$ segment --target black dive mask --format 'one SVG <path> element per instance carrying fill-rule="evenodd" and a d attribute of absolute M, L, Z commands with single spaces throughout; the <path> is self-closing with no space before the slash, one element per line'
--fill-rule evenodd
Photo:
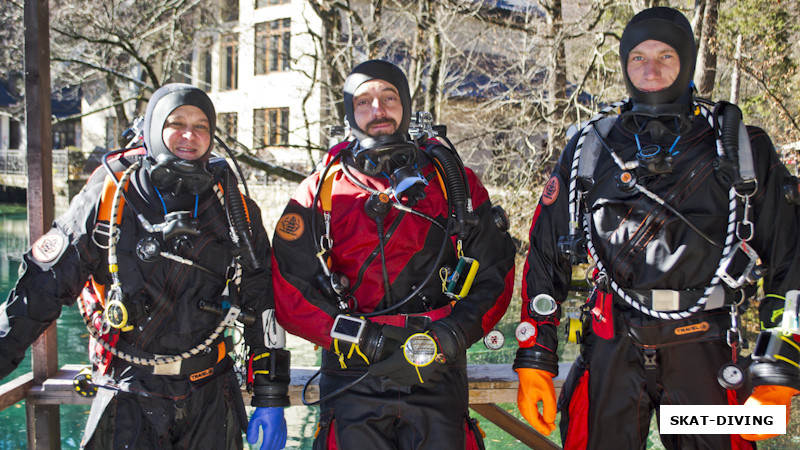
<path fill-rule="evenodd" d="M 660 141 L 662 137 L 666 135 L 677 136 L 685 134 L 691 129 L 693 118 L 690 111 L 691 100 L 686 101 L 682 100 L 676 103 L 652 105 L 634 101 L 631 109 L 622 113 L 621 118 L 621 125 L 629 131 L 635 134 L 649 133 L 653 141 Z M 688 93 L 691 99 L 691 87 Z"/>
<path fill-rule="evenodd" d="M 176 157 L 170 158 L 163 158 L 154 165 L 150 171 L 150 177 L 154 186 L 160 190 L 167 190 L 177 197 L 185 192 L 195 195 L 199 194 L 211 188 L 213 184 L 213 176 L 208 170 L 204 161 L 197 160 L 193 161 L 181 159 Z"/>
<path fill-rule="evenodd" d="M 418 170 L 417 163 L 419 149 L 415 143 L 397 139 L 396 135 L 389 135 L 373 138 L 366 138 L 360 142 L 361 148 L 353 152 L 353 160 L 356 169 L 369 176 L 377 176 L 382 174 L 388 178 L 391 184 L 395 197 L 399 199 L 404 191 L 417 184 L 427 185 L 427 181 Z"/>
<path fill-rule="evenodd" d="M 407 141 L 398 141 L 394 135 L 388 135 L 374 138 L 366 138 L 360 141 L 360 148 L 353 152 L 354 160 L 356 169 L 369 176 L 376 176 L 382 173 L 391 174 L 396 170 L 405 166 L 413 166 L 417 160 L 417 147 L 414 143 Z"/>
<path fill-rule="evenodd" d="M 143 136 L 147 150 L 146 169 L 154 186 L 163 191 L 167 191 L 177 196 L 183 193 L 198 194 L 210 188 L 213 183 L 213 178 L 207 167 L 216 128 L 216 113 L 212 102 L 205 92 L 191 85 L 176 83 L 172 83 L 157 89 L 149 100 L 143 125 Z M 208 120 L 210 143 L 202 158 L 195 160 L 185 160 L 178 157 L 170 151 L 163 139 L 163 129 L 169 115 L 175 110 L 184 105 L 196 106 L 203 112 Z"/>

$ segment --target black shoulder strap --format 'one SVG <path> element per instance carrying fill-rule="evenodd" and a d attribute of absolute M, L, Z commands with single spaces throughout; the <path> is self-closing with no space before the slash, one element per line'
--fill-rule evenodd
<path fill-rule="evenodd" d="M 581 153 L 579 159 L 577 177 L 584 180 L 593 180 L 593 176 L 602 146 L 600 139 L 607 137 L 617 119 L 616 115 L 602 118 L 594 123 L 594 127 L 597 133 L 591 131 L 586 133 Z"/>

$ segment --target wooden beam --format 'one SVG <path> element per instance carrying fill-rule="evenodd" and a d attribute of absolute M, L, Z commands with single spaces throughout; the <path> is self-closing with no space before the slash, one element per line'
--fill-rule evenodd
<path fill-rule="evenodd" d="M 534 449 L 559 449 L 561 448 L 527 424 L 521 421 L 514 416 L 495 404 L 470 404 L 470 408 L 514 437 L 524 444 Z"/>
<path fill-rule="evenodd" d="M 20 376 L 15 379 L 1 385 L 0 386 L 0 410 L 3 410 L 22 400 L 26 397 L 29 390 L 33 385 L 33 377 L 32 373 L 27 373 L 21 376 Z"/>
<path fill-rule="evenodd" d="M 25 33 L 25 85 L 27 144 L 27 161 L 28 183 L 27 195 L 29 238 L 32 243 L 49 230 L 54 220 L 54 204 L 52 170 L 51 89 L 50 85 L 49 8 L 48 0 L 25 0 L 24 11 Z M 32 345 L 32 362 L 34 381 L 41 383 L 58 371 L 56 328 L 55 323 Z"/>
<path fill-rule="evenodd" d="M 30 242 L 34 242 L 49 229 L 54 219 L 54 205 L 52 175 L 52 148 L 49 25 L 49 0 L 25 0 L 24 8 L 25 40 L 25 80 L 27 160 L 29 182 L 27 193 L 29 233 Z M 26 403 L 26 413 L 28 417 L 28 447 L 35 449 L 60 449 L 60 414 L 58 406 L 38 406 Z M 34 382 L 41 383 L 57 372 L 58 366 L 56 327 L 55 322 L 32 346 L 32 366 Z"/>
<path fill-rule="evenodd" d="M 518 382 L 517 376 L 509 364 L 497 364 L 475 365 L 470 364 L 467 368 L 469 383 L 470 408 L 525 444 L 536 449 L 555 449 L 559 448 L 547 438 L 497 405 L 497 403 L 516 403 Z M 53 406 L 64 404 L 91 404 L 93 398 L 80 396 L 74 389 L 73 380 L 84 366 L 79 364 L 67 364 L 52 377 L 40 385 L 31 386 L 28 391 L 27 403 L 38 407 Z M 306 398 L 307 402 L 316 402 L 319 398 L 318 378 L 314 376 L 319 368 L 313 367 L 292 367 L 289 392 L 291 406 L 303 405 L 302 396 L 303 386 L 308 383 Z M 557 396 L 571 367 L 570 363 L 560 363 L 559 374 L 554 380 Z M 12 383 L 23 384 L 26 377 L 30 379 L 32 375 L 28 374 L 2 386 L 5 392 L 13 389 L 7 385 Z M 251 402 L 251 395 L 243 389 L 242 394 L 247 405 Z M 0 390 L 0 402 L 8 403 L 4 396 Z"/>

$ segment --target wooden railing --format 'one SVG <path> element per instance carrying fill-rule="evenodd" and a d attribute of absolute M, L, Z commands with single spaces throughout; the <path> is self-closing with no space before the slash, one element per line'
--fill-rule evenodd
<path fill-rule="evenodd" d="M 556 449 L 560 448 L 545 437 L 498 405 L 498 403 L 516 403 L 518 382 L 517 377 L 510 364 L 468 365 L 470 408 L 524 444 L 535 449 Z M 74 390 L 73 381 L 78 372 L 85 366 L 72 364 L 64 366 L 53 376 L 40 385 L 34 385 L 32 373 L 27 374 L 0 386 L 0 411 L 24 399 L 28 410 L 35 406 L 56 406 L 66 404 L 90 404 L 92 399 L 80 395 Z M 292 379 L 289 391 L 291 405 L 302 405 L 301 397 L 303 387 L 309 378 L 313 376 L 317 369 L 310 367 L 292 367 L 291 372 Z M 37 433 L 32 433 L 31 414 L 28 414 L 28 449 L 59 448 L 58 438 L 50 436 L 37 436 Z M 554 379 L 557 395 L 570 368 L 570 363 L 561 363 L 559 369 L 559 376 Z M 319 398 L 319 389 L 315 378 L 309 386 L 306 400 L 313 401 Z M 246 404 L 249 404 L 249 393 L 242 391 Z"/>

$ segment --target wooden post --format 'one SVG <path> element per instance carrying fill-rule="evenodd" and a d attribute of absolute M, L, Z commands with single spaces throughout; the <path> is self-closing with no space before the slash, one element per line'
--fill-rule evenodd
<path fill-rule="evenodd" d="M 25 0 L 24 10 L 25 36 L 25 83 L 28 181 L 27 198 L 30 242 L 34 242 L 49 229 L 54 219 L 54 206 L 52 172 L 51 91 L 50 80 L 49 13 L 49 0 Z M 59 407 L 55 405 L 27 405 L 28 448 L 60 448 L 60 426 Z M 32 370 L 35 384 L 40 384 L 58 371 L 56 324 L 52 325 L 32 346 Z"/>

